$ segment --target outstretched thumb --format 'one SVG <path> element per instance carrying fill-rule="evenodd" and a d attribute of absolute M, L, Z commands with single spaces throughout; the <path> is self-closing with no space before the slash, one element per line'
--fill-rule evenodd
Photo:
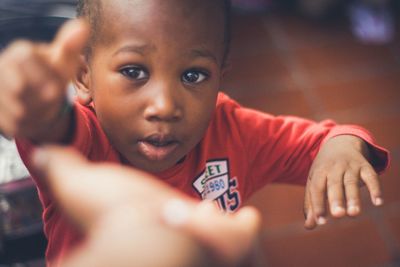
<path fill-rule="evenodd" d="M 75 72 L 79 62 L 80 56 L 88 41 L 90 33 L 89 25 L 85 21 L 81 19 L 74 19 L 65 23 L 58 32 L 54 40 L 50 45 L 50 58 L 51 62 L 58 72 L 67 80 L 71 79 Z"/>

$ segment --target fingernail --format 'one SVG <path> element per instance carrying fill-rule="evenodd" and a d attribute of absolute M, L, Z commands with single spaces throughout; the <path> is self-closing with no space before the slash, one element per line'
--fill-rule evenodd
<path fill-rule="evenodd" d="M 173 226 L 174 227 L 178 227 L 184 225 L 187 221 L 189 217 L 189 209 L 188 205 L 181 200 L 177 199 L 172 199 L 172 200 L 167 201 L 162 210 L 162 217 L 167 225 Z"/>
<path fill-rule="evenodd" d="M 337 215 L 341 214 L 345 212 L 344 208 L 340 206 L 334 206 L 332 210 L 332 213 L 336 215 Z"/>
<path fill-rule="evenodd" d="M 350 205 L 348 208 L 348 213 L 351 214 L 358 214 L 360 212 L 360 208 L 359 207 L 354 205 Z"/>
<path fill-rule="evenodd" d="M 324 217 L 320 216 L 322 217 L 318 217 L 317 222 L 318 225 L 324 225 L 328 222 L 327 221 Z"/>
<path fill-rule="evenodd" d="M 375 203 L 373 203 L 377 206 L 379 206 L 383 205 L 384 202 L 382 198 L 378 197 L 376 198 L 375 199 Z"/>
<path fill-rule="evenodd" d="M 48 154 L 45 149 L 41 148 L 36 148 L 33 153 L 32 158 L 32 162 L 36 169 L 37 168 L 39 170 L 43 170 L 47 163 L 49 159 Z"/>

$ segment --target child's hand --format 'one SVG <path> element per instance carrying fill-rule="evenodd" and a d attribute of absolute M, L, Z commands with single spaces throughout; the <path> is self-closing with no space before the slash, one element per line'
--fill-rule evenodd
<path fill-rule="evenodd" d="M 89 33 L 88 28 L 82 21 L 75 20 L 67 23 L 62 28 L 53 42 L 49 44 L 37 43 L 26 41 L 18 41 L 10 45 L 0 56 L 0 133 L 10 138 L 18 136 L 35 139 L 44 133 L 53 131 L 54 122 L 59 121 L 62 108 L 65 104 L 67 84 L 74 75 L 80 59 L 80 54 L 87 41 Z"/>
<path fill-rule="evenodd" d="M 359 214 L 361 210 L 361 206 L 359 192 L 359 187 L 365 183 L 369 190 L 372 202 L 374 205 L 378 206 L 383 204 L 380 185 L 377 174 L 367 159 L 369 156 L 369 150 L 367 144 L 361 139 L 357 137 L 349 135 L 341 135 L 333 138 L 327 141 L 322 147 L 314 161 L 310 171 L 305 193 L 305 197 L 304 210 L 306 218 L 305 223 L 305 228 L 312 229 L 319 225 L 326 224 L 327 208 L 329 206 L 330 212 L 333 216 L 339 218 L 346 215 L 355 216 Z"/>

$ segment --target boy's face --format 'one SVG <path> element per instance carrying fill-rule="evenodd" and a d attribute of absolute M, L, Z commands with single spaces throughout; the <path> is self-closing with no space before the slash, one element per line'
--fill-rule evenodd
<path fill-rule="evenodd" d="M 217 8 L 214 0 L 118 0 L 114 1 L 103 1 L 101 35 L 93 48 L 85 83 L 92 98 L 98 118 L 112 144 L 129 163 L 141 169 L 152 172 L 160 172 L 174 165 L 181 159 L 199 142 L 208 126 L 212 114 L 214 110 L 222 71 L 224 47 L 224 20 L 221 8 Z"/>

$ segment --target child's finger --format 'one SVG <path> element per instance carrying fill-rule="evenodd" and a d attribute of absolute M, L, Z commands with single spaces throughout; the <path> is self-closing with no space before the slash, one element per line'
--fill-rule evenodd
<path fill-rule="evenodd" d="M 61 93 L 59 88 L 63 86 L 63 82 L 58 78 L 56 73 L 42 60 L 37 55 L 33 55 L 26 59 L 24 63 L 20 65 L 20 69 L 23 74 L 27 84 L 29 85 L 27 92 L 24 96 L 29 101 L 26 101 L 28 105 L 34 103 L 40 106 L 44 105 L 46 103 L 50 103 L 57 99 L 64 97 L 65 93 Z M 50 84 L 54 84 L 56 86 L 47 86 Z"/>
<path fill-rule="evenodd" d="M 361 168 L 360 173 L 361 178 L 364 183 L 366 184 L 368 189 L 370 193 L 372 203 L 377 206 L 383 205 L 383 201 L 381 188 L 379 178 L 377 174 L 371 166 L 367 165 L 366 165 Z"/>
<path fill-rule="evenodd" d="M 350 216 L 355 216 L 359 214 L 361 210 L 360 200 L 359 189 L 359 180 L 358 173 L 352 170 L 347 170 L 345 174 L 344 175 L 344 184 L 347 203 L 347 214 Z"/>
<path fill-rule="evenodd" d="M 21 98 L 21 101 L 26 109 L 29 113 L 25 119 L 27 119 L 24 123 L 22 130 L 24 134 L 29 134 L 34 129 L 41 126 L 50 124 L 60 117 L 59 115 L 65 101 L 66 96 L 64 83 L 57 73 L 37 55 L 34 55 L 26 60 L 26 61 L 20 68 L 27 82 L 28 86 Z"/>
<path fill-rule="evenodd" d="M 314 229 L 317 225 L 315 221 L 314 216 L 312 209 L 312 207 L 310 201 L 310 194 L 308 188 L 308 184 L 305 190 L 305 194 L 304 211 L 305 220 L 304 227 L 309 230 L 310 230 Z"/>
<path fill-rule="evenodd" d="M 46 118 L 45 114 L 53 115 L 54 112 L 57 113 L 60 103 L 62 103 L 65 93 L 58 88 L 63 88 L 62 81 L 58 74 L 52 68 L 39 49 L 40 45 L 25 41 L 17 41 L 9 47 L 5 55 L 1 60 L 1 66 L 7 65 L 0 76 L 2 87 L 2 99 L 7 103 L 1 103 L 4 108 L 6 108 L 15 115 L 16 119 L 22 119 L 22 110 L 31 118 L 35 118 L 34 113 L 39 113 L 44 110 L 47 113 L 41 113 L 41 119 Z M 28 125 L 25 121 L 24 126 Z"/>
<path fill-rule="evenodd" d="M 331 214 L 335 217 L 343 217 L 346 213 L 346 211 L 344 207 L 344 202 L 345 202 L 344 198 L 343 177 L 343 172 L 341 171 L 337 171 L 336 173 L 332 173 L 328 180 L 327 179 L 328 194 L 328 198 Z"/>
<path fill-rule="evenodd" d="M 54 41 L 51 43 L 49 51 L 50 51 L 51 61 L 58 71 L 65 79 L 67 81 L 72 78 L 75 72 L 78 65 L 80 59 L 79 57 L 87 43 L 89 38 L 90 30 L 86 22 L 82 20 L 74 19 L 66 23 L 59 31 Z"/>
<path fill-rule="evenodd" d="M 324 174 L 319 172 L 315 172 L 312 177 L 311 179 L 310 190 L 310 200 L 315 219 L 318 225 L 321 225 L 326 224 L 326 204 L 327 178 Z"/>
<path fill-rule="evenodd" d="M 309 211 L 307 214 L 306 220 L 305 221 L 304 226 L 307 230 L 311 230 L 316 228 L 317 224 L 315 220 L 314 215 L 312 211 Z"/>

